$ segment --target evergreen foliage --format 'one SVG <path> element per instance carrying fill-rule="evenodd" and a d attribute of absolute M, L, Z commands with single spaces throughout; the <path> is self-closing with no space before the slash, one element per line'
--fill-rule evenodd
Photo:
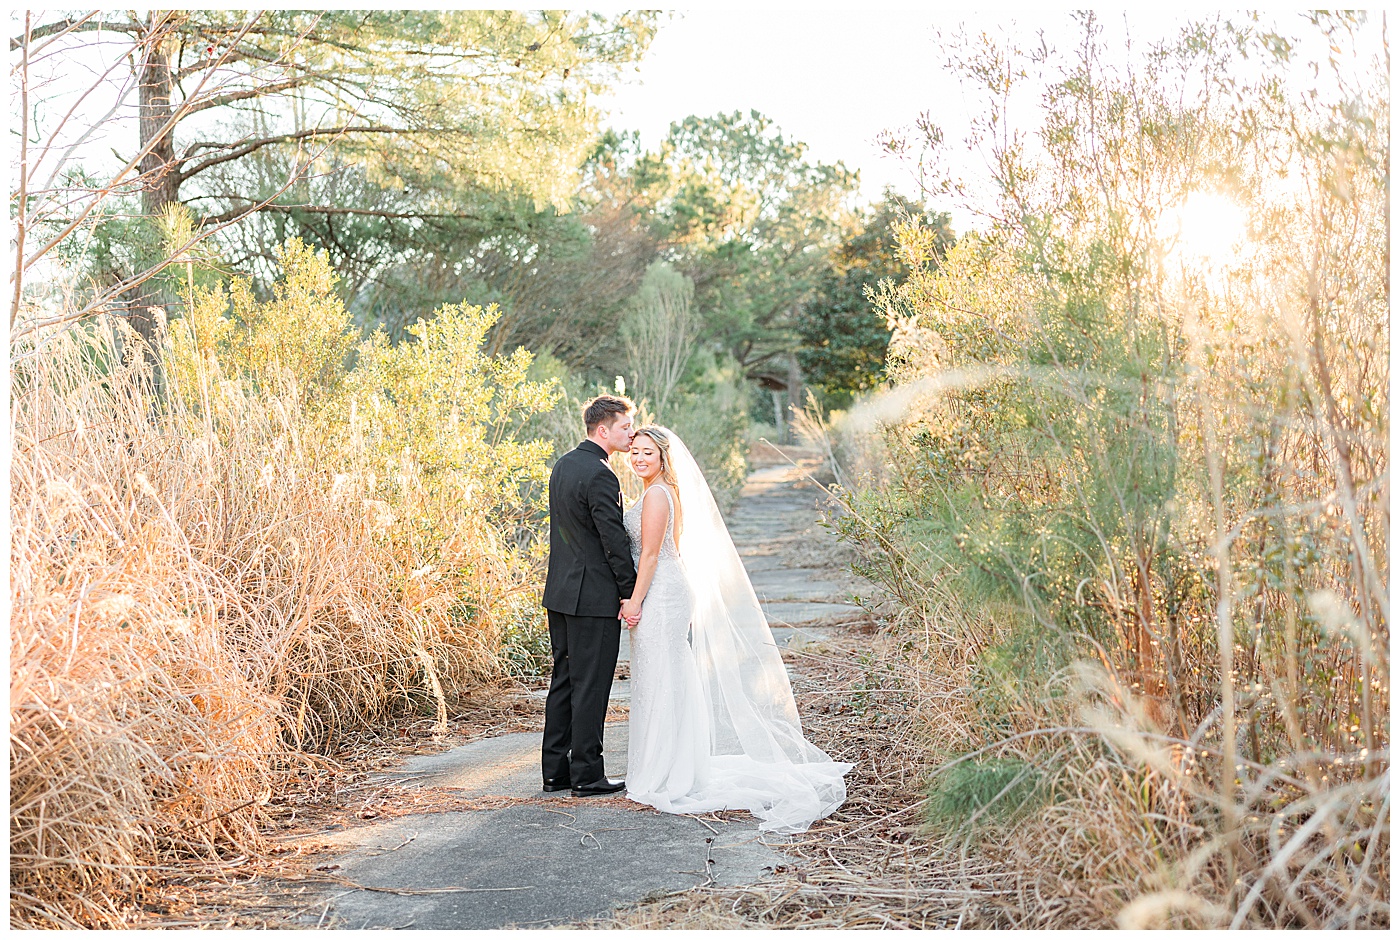
<path fill-rule="evenodd" d="M 852 394 L 873 388 L 882 381 L 891 330 L 884 313 L 876 304 L 878 287 L 887 280 L 892 285 L 906 278 L 909 272 L 900 254 L 898 231 L 904 225 L 918 225 L 932 232 L 936 242 L 935 259 L 952 239 L 946 214 L 937 215 L 897 193 L 887 190 L 882 201 L 866 211 L 855 228 L 832 253 L 830 265 L 822 275 L 813 296 L 803 304 L 795 325 L 799 339 L 797 357 L 807 382 L 823 390 L 830 405 L 841 407 L 848 403 Z"/>
<path fill-rule="evenodd" d="M 959 625 L 941 664 L 966 676 L 968 726 L 939 737 L 941 751 L 1026 761 L 1069 798 L 1040 824 L 1007 822 L 1046 853 L 1072 844 L 1095 859 L 1094 880 L 1134 885 L 1125 898 L 1179 889 L 1224 925 L 1372 924 L 1385 919 L 1387 865 L 1375 853 L 1310 843 L 1304 819 L 1320 812 L 1348 846 L 1388 844 L 1388 585 L 1388 88 L 1342 62 L 1364 21 L 1348 14 L 1316 15 L 1310 44 L 1230 23 L 1194 25 L 1123 70 L 1108 65 L 1095 17 L 1083 15 L 1084 43 L 1069 57 L 1026 54 L 990 39 L 965 40 L 959 64 L 987 98 L 978 139 L 988 147 L 997 195 L 989 227 L 941 250 L 938 232 L 918 223 L 898 231 L 907 277 L 877 295 L 893 329 L 887 365 L 893 391 L 852 411 L 848 431 L 880 433 L 841 527 L 868 548 L 866 570 L 905 602 L 914 623 Z M 1006 774 L 996 767 L 962 769 L 935 786 L 932 809 L 946 818 L 980 805 Z M 1026 139 L 1001 136 L 1010 87 L 1045 76 L 1041 122 Z M 1305 64 L 1303 48 L 1318 49 L 1310 74 L 1329 73 L 1329 93 L 1302 93 L 1285 79 Z"/>

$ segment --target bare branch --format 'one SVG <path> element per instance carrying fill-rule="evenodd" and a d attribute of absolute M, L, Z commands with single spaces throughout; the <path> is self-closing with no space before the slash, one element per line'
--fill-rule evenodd
<path fill-rule="evenodd" d="M 386 210 L 310 205 L 268 204 L 264 203 L 258 211 L 291 213 L 302 212 L 331 216 L 338 215 L 363 216 L 390 219 L 408 220 L 431 219 L 457 219 L 479 221 L 500 221 L 503 217 L 488 217 L 477 214 L 460 212 L 452 213 L 399 212 Z M 205 218 L 205 223 L 218 223 L 237 214 L 242 213 L 243 209 L 239 208 Z"/>
<path fill-rule="evenodd" d="M 286 134 L 256 139 L 240 145 L 216 145 L 236 148 L 217 157 L 212 157 L 187 170 L 180 171 L 181 180 L 188 179 L 216 165 L 241 158 L 272 144 L 293 142 L 299 140 L 331 136 L 341 137 L 353 133 L 399 134 L 411 132 L 390 126 L 362 126 L 344 125 L 336 128 L 324 129 L 315 128 Z"/>
<path fill-rule="evenodd" d="M 237 101 L 266 96 L 295 88 L 314 80 L 317 76 L 313 73 L 306 73 L 299 77 L 256 87 L 209 97 L 197 102 L 188 108 L 186 113 L 191 114 L 212 108 L 227 105 Z"/>
<path fill-rule="evenodd" d="M 56 39 L 73 32 L 79 32 L 103 30 L 133 34 L 140 30 L 140 24 L 134 22 L 120 23 L 92 20 L 98 11 L 94 11 L 79 19 L 66 19 L 39 27 L 24 35 L 10 39 L 10 51 L 16 51 L 28 41 L 49 37 Z M 31 52 L 36 53 L 46 47 L 48 42 Z"/>
<path fill-rule="evenodd" d="M 189 66 L 178 70 L 172 70 L 172 82 L 177 86 L 187 78 L 196 73 L 207 70 L 217 65 L 227 65 L 254 59 L 258 61 L 268 62 L 275 61 L 251 55 L 245 50 L 241 50 L 230 55 L 226 52 L 216 56 L 209 56 L 196 61 Z"/>
<path fill-rule="evenodd" d="M 10 315 L 10 327 L 12 330 L 20 305 L 23 283 L 21 273 L 27 224 L 27 194 L 29 154 L 28 144 L 29 132 L 29 47 L 32 34 L 30 12 L 26 10 L 25 17 L 26 32 L 23 40 L 20 67 L 20 98 L 21 126 L 19 140 L 19 189 L 15 203 L 15 213 L 16 268 Z"/>
<path fill-rule="evenodd" d="M 50 150 L 69 121 L 89 95 L 103 84 L 111 73 L 125 65 L 124 60 L 117 60 L 77 98 L 54 130 L 48 133 L 48 139 L 42 151 L 34 162 L 31 177 L 46 161 Z M 129 87 L 118 95 L 113 105 L 101 119 L 91 122 L 77 140 L 65 148 L 62 157 L 58 159 L 42 189 L 47 190 L 52 187 L 57 175 L 67 163 L 70 155 L 81 146 L 119 110 L 130 91 Z"/>
<path fill-rule="evenodd" d="M 176 125 L 186 114 L 185 103 L 174 111 L 158 133 L 118 172 L 106 186 L 97 191 L 97 195 L 81 213 L 40 249 L 28 257 L 12 276 L 17 279 L 42 257 L 63 241 L 87 219 L 91 214 L 122 182 L 166 134 L 171 133 Z M 207 75 L 196 89 L 196 95 L 208 79 Z M 151 36 L 137 42 L 138 47 L 149 41 Z M 251 28 L 255 18 L 246 25 Z"/>
<path fill-rule="evenodd" d="M 260 50 L 244 49 L 227 58 L 217 58 L 207 57 L 197 61 L 190 66 L 173 72 L 172 79 L 177 86 L 187 77 L 195 72 L 218 65 L 250 60 L 271 64 L 281 61 L 285 58 L 285 53 L 271 56 L 260 54 Z M 322 18 L 318 15 L 301 33 L 296 35 L 296 47 L 305 41 L 307 35 Z M 246 34 L 260 34 L 264 32 L 260 27 L 249 30 Z M 287 36 L 293 35 L 282 30 L 282 35 Z M 226 50 L 223 55 L 227 56 L 230 50 Z"/>
<path fill-rule="evenodd" d="M 326 149 L 323 148 L 292 169 L 285 183 L 262 203 L 248 207 L 247 211 L 215 227 L 198 231 L 183 244 L 170 251 L 165 258 L 145 270 L 110 287 L 100 296 L 77 311 L 29 324 L 11 335 L 11 342 L 42 329 L 69 323 L 104 312 L 107 305 L 114 299 L 153 278 L 205 240 L 245 217 L 262 209 L 289 189 Z"/>

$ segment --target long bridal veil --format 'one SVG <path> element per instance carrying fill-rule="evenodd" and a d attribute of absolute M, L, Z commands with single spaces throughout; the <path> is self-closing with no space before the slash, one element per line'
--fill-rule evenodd
<path fill-rule="evenodd" d="M 852 765 L 835 761 L 804 738 L 787 672 L 757 597 L 699 466 L 678 436 L 667 430 L 683 516 L 678 547 L 694 596 L 691 637 L 708 714 L 712 759 L 697 784 L 693 809 L 703 811 L 722 799 L 729 807 L 750 809 L 768 831 L 799 832 L 838 808 L 847 797 L 843 776 Z"/>

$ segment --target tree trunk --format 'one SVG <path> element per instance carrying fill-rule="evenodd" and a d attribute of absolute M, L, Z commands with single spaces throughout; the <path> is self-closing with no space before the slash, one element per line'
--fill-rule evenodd
<path fill-rule="evenodd" d="M 173 127 L 169 126 L 172 113 L 172 82 L 169 41 L 165 36 L 169 13 L 151 13 L 148 21 L 149 27 L 139 74 L 139 135 L 141 148 L 151 147 L 140 163 L 143 215 L 153 223 L 165 210 L 168 205 L 177 201 L 180 181 L 174 154 Z M 161 326 L 157 308 L 166 308 L 172 299 L 152 280 L 128 292 L 125 298 L 129 322 L 146 345 L 146 356 L 156 388 L 161 386 L 160 364 Z"/>
<path fill-rule="evenodd" d="M 800 411 L 805 407 L 806 401 L 805 387 L 801 369 L 795 354 L 788 354 L 788 382 L 787 397 L 789 412 L 789 428 L 792 428 L 794 413 Z M 788 442 L 793 443 L 793 439 Z"/>
<path fill-rule="evenodd" d="M 168 126 L 172 113 L 172 77 L 169 58 L 168 40 L 153 35 L 146 45 L 141 68 L 139 92 L 139 128 L 141 147 L 156 141 L 139 165 L 145 185 L 143 196 L 143 210 L 148 215 L 157 214 L 178 197 L 179 180 L 174 155 L 173 129 Z"/>

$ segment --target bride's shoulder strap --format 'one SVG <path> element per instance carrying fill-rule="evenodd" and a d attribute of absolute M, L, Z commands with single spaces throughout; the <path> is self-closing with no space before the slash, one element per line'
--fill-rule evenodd
<path fill-rule="evenodd" d="M 643 501 L 647 494 L 653 490 L 660 490 L 664 492 L 671 511 L 674 512 L 676 499 L 671 490 L 671 487 L 663 483 L 653 483 L 643 494 Z"/>

